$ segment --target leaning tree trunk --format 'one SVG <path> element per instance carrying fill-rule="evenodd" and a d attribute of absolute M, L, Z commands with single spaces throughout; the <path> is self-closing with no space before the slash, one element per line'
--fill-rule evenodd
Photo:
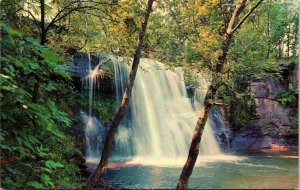
<path fill-rule="evenodd" d="M 214 98 L 218 88 L 219 84 L 211 83 L 206 94 L 204 105 L 200 112 L 198 120 L 193 134 L 192 139 L 190 146 L 189 153 L 187 160 L 183 168 L 177 184 L 177 189 L 188 189 L 188 180 L 191 175 L 199 153 L 200 143 L 204 129 L 209 113 L 211 107 L 216 105 L 220 105 L 222 104 L 213 102 L 213 98 Z M 220 75 L 223 69 L 226 59 L 229 47 L 233 34 L 254 10 L 263 0 L 260 0 L 245 16 L 238 24 L 237 20 L 240 14 L 247 5 L 247 0 L 241 0 L 237 5 L 231 17 L 222 43 L 220 56 L 218 58 L 218 62 L 216 65 L 215 73 L 213 73 L 212 80 L 214 82 L 218 80 L 218 75 Z M 211 100 L 208 99 L 211 98 Z"/>
<path fill-rule="evenodd" d="M 94 173 L 90 176 L 86 185 L 85 189 L 88 190 L 94 187 L 103 174 L 105 173 L 112 144 L 115 134 L 120 123 L 123 118 L 126 111 L 134 82 L 138 68 L 139 62 L 140 62 L 141 52 L 144 37 L 149 17 L 152 10 L 152 5 L 154 0 L 148 0 L 148 3 L 143 23 L 139 34 L 139 38 L 135 54 L 134 53 L 134 58 L 131 71 L 127 82 L 127 86 L 123 95 L 123 98 L 117 113 L 114 118 L 112 122 L 112 124 L 108 132 L 105 143 L 102 153 L 100 162 Z"/>

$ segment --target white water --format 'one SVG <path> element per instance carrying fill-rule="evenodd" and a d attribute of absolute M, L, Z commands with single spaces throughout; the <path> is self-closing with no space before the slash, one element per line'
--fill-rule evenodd
<path fill-rule="evenodd" d="M 183 77 L 183 73 L 179 68 L 174 71 L 165 70 L 163 64 L 150 59 L 141 59 L 140 65 L 133 88 L 130 104 L 130 112 L 126 116 L 127 121 L 123 122 L 118 131 L 116 139 L 116 145 L 117 155 L 122 157 L 127 156 L 134 157 L 129 163 L 140 163 L 144 164 L 149 163 L 169 163 L 173 162 L 178 164 L 183 163 L 187 156 L 190 143 L 197 119 L 198 111 L 194 109 L 187 95 L 186 88 Z M 205 128 L 201 144 L 200 151 L 202 156 L 213 155 L 221 155 L 222 153 L 212 131 L 211 124 L 211 120 L 209 119 Z M 118 60 L 113 61 L 115 72 L 116 98 L 120 101 L 126 85 L 126 81 L 130 67 Z M 202 78 L 202 82 L 200 88 L 202 88 L 201 92 L 206 93 L 208 83 Z"/>
<path fill-rule="evenodd" d="M 97 80 L 100 75 L 99 67 L 101 64 L 101 62 L 98 63 L 94 69 L 92 66 L 90 54 L 88 54 L 88 70 L 86 71 L 86 75 L 83 79 L 83 86 L 88 88 L 89 92 L 89 103 L 88 114 L 82 111 L 80 112 L 81 118 L 84 124 L 84 127 L 87 146 L 86 154 L 86 158 L 99 158 L 100 152 L 103 145 L 103 139 L 101 135 L 103 132 L 103 127 L 100 121 L 94 116 L 93 117 L 92 109 L 94 93 Z"/>
<path fill-rule="evenodd" d="M 193 106 L 188 97 L 183 77 L 183 73 L 179 68 L 174 71 L 166 70 L 163 64 L 149 59 L 141 59 L 140 64 L 135 81 L 129 106 L 126 114 L 118 129 L 115 140 L 111 159 L 118 161 L 126 161 L 130 164 L 177 166 L 182 167 L 187 157 L 190 143 L 197 119 L 198 111 L 203 104 L 205 94 L 209 84 L 204 77 L 199 76 L 200 87 L 195 94 L 195 101 Z M 89 114 L 82 113 L 81 115 L 85 124 L 85 131 L 87 142 L 87 148 L 86 157 L 90 163 L 99 161 L 104 141 L 105 131 L 103 126 L 96 118 L 92 116 L 92 105 L 95 82 L 100 64 L 93 69 L 89 62 L 89 74 L 85 80 L 89 87 Z M 200 157 L 201 162 L 212 160 L 214 161 L 225 160 L 236 160 L 236 157 L 227 156 L 222 153 L 214 135 L 212 129 L 213 123 L 210 116 L 205 127 L 200 147 Z M 122 58 L 109 56 L 105 59 L 110 59 L 114 68 L 116 102 L 120 102 L 127 83 L 130 67 Z"/>

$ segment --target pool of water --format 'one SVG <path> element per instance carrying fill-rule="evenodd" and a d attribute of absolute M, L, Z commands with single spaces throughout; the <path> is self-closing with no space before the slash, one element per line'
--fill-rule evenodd
<path fill-rule="evenodd" d="M 246 189 L 294 189 L 298 187 L 298 152 L 294 151 L 295 152 L 262 152 L 240 153 L 234 156 L 235 159 L 213 159 L 209 161 L 209 158 L 205 158 L 206 161 L 198 163 L 194 169 L 189 181 L 189 188 L 217 189 L 215 188 Z M 153 165 L 129 164 L 115 164 L 112 168 L 108 170 L 103 179 L 112 185 L 116 188 L 132 188 L 139 189 L 143 188 L 150 189 L 168 189 L 175 188 L 182 168 L 173 166 Z"/>

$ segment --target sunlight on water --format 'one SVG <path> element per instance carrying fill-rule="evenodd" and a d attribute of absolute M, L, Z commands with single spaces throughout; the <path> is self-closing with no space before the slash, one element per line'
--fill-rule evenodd
<path fill-rule="evenodd" d="M 164 167 L 176 167 L 182 168 L 185 163 L 187 158 L 184 157 L 171 159 L 163 159 L 155 157 L 134 157 L 134 158 L 127 161 L 122 162 L 112 161 L 111 163 L 118 167 L 127 167 L 133 165 L 147 166 Z M 238 164 L 238 161 L 241 161 L 247 159 L 247 157 L 241 156 L 228 155 L 220 154 L 222 155 L 206 156 L 199 156 L 198 158 L 195 166 L 200 167 L 201 167 L 207 163 L 215 162 L 232 163 Z M 95 165 L 99 163 L 99 158 L 89 157 L 91 158 L 87 158 L 86 162 L 90 164 L 95 164 Z M 243 165 L 242 162 L 241 165 Z"/>
<path fill-rule="evenodd" d="M 182 168 L 185 163 L 187 158 L 185 157 L 173 159 L 164 159 L 152 157 L 145 158 L 135 157 L 133 160 L 126 162 L 127 164 L 140 165 L 149 166 L 168 167 L 178 167 Z M 204 166 L 202 165 L 208 162 L 234 162 L 239 161 L 245 159 L 245 157 L 240 156 L 228 155 L 220 154 L 222 155 L 206 156 L 199 156 L 196 163 L 196 166 Z"/>

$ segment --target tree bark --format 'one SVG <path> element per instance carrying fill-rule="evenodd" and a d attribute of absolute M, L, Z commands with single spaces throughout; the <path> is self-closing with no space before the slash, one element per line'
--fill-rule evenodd
<path fill-rule="evenodd" d="M 291 28 L 289 24 L 288 26 L 287 41 L 287 58 L 291 57 L 290 56 L 290 41 L 291 39 L 290 38 Z"/>
<path fill-rule="evenodd" d="M 33 103 L 37 103 L 39 96 L 39 89 L 40 85 L 38 81 L 37 81 L 34 83 L 32 97 L 32 101 Z"/>
<path fill-rule="evenodd" d="M 45 45 L 46 41 L 46 37 L 45 24 L 45 4 L 44 0 L 40 0 L 41 19 L 40 28 L 41 29 L 40 32 L 41 30 L 40 37 L 40 43 L 41 45 Z"/>
<path fill-rule="evenodd" d="M 216 105 L 216 103 L 209 103 L 207 102 L 213 102 L 213 98 L 214 98 L 218 88 L 218 84 L 211 83 L 206 94 L 205 101 L 204 105 L 200 112 L 199 117 L 195 129 L 190 146 L 189 153 L 187 160 L 183 168 L 177 184 L 177 189 L 188 189 L 188 180 L 191 175 L 199 153 L 200 143 L 206 122 L 208 117 L 209 111 L 212 106 Z M 230 43 L 234 33 L 254 10 L 264 0 L 260 0 L 238 24 L 237 21 L 240 14 L 244 9 L 247 5 L 247 0 L 241 0 L 237 5 L 231 16 L 221 47 L 221 53 L 218 58 L 218 62 L 216 65 L 215 74 L 213 72 L 212 81 L 216 81 L 218 79 L 218 75 L 222 72 L 226 59 Z M 209 101 L 209 97 L 211 100 Z"/>
<path fill-rule="evenodd" d="M 141 52 L 143 42 L 149 17 L 152 10 L 152 5 L 154 1 L 155 0 L 148 0 L 147 8 L 146 11 L 143 23 L 139 34 L 139 38 L 134 57 L 130 74 L 127 82 L 127 86 L 123 95 L 123 98 L 117 113 L 114 118 L 112 122 L 112 124 L 108 132 L 105 143 L 102 153 L 100 162 L 94 173 L 90 176 L 86 185 L 85 189 L 88 190 L 94 187 L 103 174 L 106 172 L 106 167 L 108 163 L 108 159 L 109 157 L 112 144 L 115 134 L 120 123 L 123 118 L 126 111 L 134 82 L 138 68 L 139 62 L 140 62 Z"/>
<path fill-rule="evenodd" d="M 190 146 L 188 158 L 184 166 L 177 184 L 177 189 L 187 189 L 188 187 L 188 182 L 189 178 L 191 175 L 198 156 L 200 147 L 200 143 L 202 136 L 205 124 L 206 124 L 207 118 L 209 114 L 210 108 L 211 107 L 209 104 L 205 103 L 205 104 L 201 110 L 199 116 L 198 120 L 196 124 L 195 130 L 193 134 L 191 144 Z M 209 95 L 207 92 L 206 97 L 207 99 Z"/>
<path fill-rule="evenodd" d="M 44 0 L 40 0 L 40 20 L 41 18 L 40 27 L 40 43 L 41 45 L 45 45 L 46 41 L 45 23 L 45 4 Z M 39 90 L 40 84 L 37 78 L 35 84 L 34 82 L 32 97 L 32 101 L 33 103 L 37 103 L 39 95 Z M 39 59 L 41 59 L 40 57 Z"/>
<path fill-rule="evenodd" d="M 267 46 L 267 54 L 266 58 L 269 59 L 270 55 L 271 46 L 270 33 L 270 14 L 268 10 L 267 12 L 267 37 L 268 41 Z"/>

